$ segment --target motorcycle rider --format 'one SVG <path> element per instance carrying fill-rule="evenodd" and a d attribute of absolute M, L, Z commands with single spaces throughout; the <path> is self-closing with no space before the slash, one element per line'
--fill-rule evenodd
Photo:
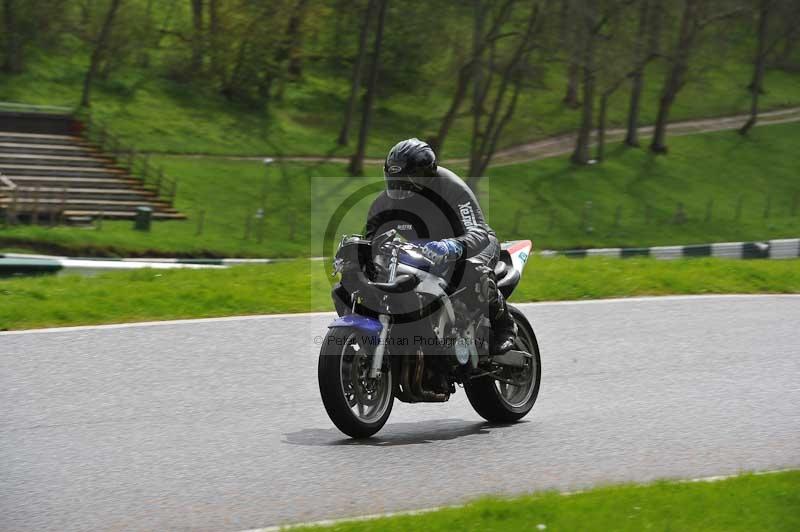
<path fill-rule="evenodd" d="M 368 240 L 391 228 L 410 240 L 428 240 L 423 249 L 424 253 L 434 264 L 434 268 L 442 270 L 452 263 L 464 260 L 472 271 L 481 271 L 488 275 L 492 283 L 488 300 L 488 313 L 493 329 L 491 348 L 492 354 L 500 354 L 512 349 L 517 332 L 515 321 L 508 311 L 503 295 L 496 287 L 494 268 L 499 259 L 500 245 L 495 233 L 486 222 L 474 194 L 463 180 L 451 171 L 438 165 L 435 153 L 428 144 L 414 137 L 397 143 L 389 152 L 385 160 L 384 173 L 386 188 L 374 201 L 369 211 L 365 235 Z M 338 310 L 349 306 L 341 287 L 334 288 L 334 300 Z"/>

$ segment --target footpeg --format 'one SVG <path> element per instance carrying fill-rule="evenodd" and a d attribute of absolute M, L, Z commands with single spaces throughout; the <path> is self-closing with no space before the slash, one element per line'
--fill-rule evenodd
<path fill-rule="evenodd" d="M 531 354 L 522 351 L 514 350 L 510 350 L 500 355 L 496 355 L 491 358 L 492 362 L 505 366 L 518 367 L 520 368 L 525 367 L 525 362 L 533 357 Z"/>

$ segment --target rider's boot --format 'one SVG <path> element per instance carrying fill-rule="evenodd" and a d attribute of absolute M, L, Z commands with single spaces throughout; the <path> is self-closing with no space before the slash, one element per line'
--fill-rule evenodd
<path fill-rule="evenodd" d="M 494 355 L 499 355 L 513 349 L 517 334 L 517 326 L 509 311 L 502 293 L 498 291 L 497 298 L 490 307 L 490 311 L 494 318 L 492 321 L 492 338 L 491 353 Z"/>

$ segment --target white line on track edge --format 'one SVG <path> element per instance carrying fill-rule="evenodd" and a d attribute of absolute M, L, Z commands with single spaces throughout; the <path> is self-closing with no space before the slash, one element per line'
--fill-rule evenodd
<path fill-rule="evenodd" d="M 76 331 L 112 329 L 209 323 L 246 320 L 298 318 L 325 316 L 334 316 L 333 311 L 317 311 L 319 312 L 267 314 L 181 319 L 157 321 L 148 321 L 112 324 L 88 325 L 5 331 L 0 331 L 0 336 L 13 335 L 54 333 L 60 333 Z M 580 305 L 657 301 L 670 301 L 716 299 L 782 298 L 800 298 L 800 294 L 769 293 L 763 294 L 712 294 L 690 295 L 645 296 L 559 301 L 527 302 L 509 302 L 516 307 L 536 307 Z"/>
<path fill-rule="evenodd" d="M 278 532 L 295 528 L 325 526 L 330 526 L 350 522 L 357 522 L 394 517 L 420 515 L 446 509 L 462 508 L 465 504 L 455 504 L 414 510 L 410 510 L 367 515 L 289 524 L 269 526 L 262 528 L 244 530 L 239 532 Z M 686 479 L 664 479 L 669 482 L 680 483 L 696 483 L 700 482 L 711 483 L 734 478 L 745 474 L 766 475 L 792 471 L 797 469 L 778 469 L 765 471 L 749 472 L 745 471 L 736 474 L 701 477 Z M 566 491 L 559 493 L 564 496 L 569 496 L 583 493 L 589 490 L 577 490 L 575 491 Z M 641 486 L 646 486 L 652 483 L 646 483 Z M 605 487 L 601 485 L 597 488 Z M 527 494 L 518 494 L 522 496 Z"/>

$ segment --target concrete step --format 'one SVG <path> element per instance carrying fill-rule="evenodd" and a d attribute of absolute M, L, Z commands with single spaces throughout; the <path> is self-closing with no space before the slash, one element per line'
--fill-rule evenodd
<path fill-rule="evenodd" d="M 123 169 L 111 168 L 85 167 L 51 166 L 25 165 L 8 164 L 0 163 L 0 172 L 9 175 L 49 176 L 70 177 L 92 177 L 115 178 L 126 177 L 127 173 Z"/>
<path fill-rule="evenodd" d="M 63 186 L 72 187 L 99 188 L 118 188 L 141 187 L 141 181 L 135 178 L 128 178 L 122 177 L 118 178 L 88 177 L 46 176 L 32 176 L 6 175 L 15 185 L 33 187 L 37 186 L 58 188 Z"/>
<path fill-rule="evenodd" d="M 79 219 L 86 218 L 97 218 L 102 215 L 104 219 L 133 219 L 136 215 L 136 211 L 112 211 L 90 210 L 70 210 L 63 211 L 63 215 L 68 218 L 75 218 Z M 177 212 L 157 212 L 153 213 L 152 218 L 158 220 L 182 220 L 186 219 L 184 214 Z"/>
<path fill-rule="evenodd" d="M 148 190 L 133 188 L 86 188 L 64 187 L 26 187 L 17 187 L 16 193 L 17 200 L 37 198 L 97 199 L 120 200 L 157 199 L 154 193 Z"/>
<path fill-rule="evenodd" d="M 17 142 L 41 144 L 66 145 L 80 145 L 87 146 L 86 140 L 80 136 L 62 135 L 53 135 L 0 131 L 0 142 Z"/>
<path fill-rule="evenodd" d="M 70 210 L 102 210 L 110 212 L 117 211 L 135 211 L 136 207 L 145 206 L 150 207 L 155 211 L 170 213 L 177 212 L 166 203 L 149 199 L 135 200 L 77 199 L 68 198 L 65 202 L 58 198 L 41 198 L 37 201 L 30 198 L 18 198 L 16 205 L 16 212 L 28 212 L 38 209 L 42 211 L 56 209 L 63 207 Z M 12 201 L 8 198 L 0 198 L 0 207 L 8 206 Z"/>
<path fill-rule="evenodd" d="M 36 154 L 14 153 L 0 153 L 0 169 L 6 165 L 54 166 L 75 167 L 91 167 L 95 168 L 113 165 L 114 161 L 109 158 L 94 156 L 70 155 L 50 155 Z"/>
<path fill-rule="evenodd" d="M 0 139 L 0 153 L 21 154 L 31 154 L 52 155 L 59 156 L 63 155 L 72 156 L 80 156 L 101 155 L 99 151 L 91 147 L 71 144 L 66 145 L 50 144 L 38 144 L 18 142 L 6 142 Z"/>

